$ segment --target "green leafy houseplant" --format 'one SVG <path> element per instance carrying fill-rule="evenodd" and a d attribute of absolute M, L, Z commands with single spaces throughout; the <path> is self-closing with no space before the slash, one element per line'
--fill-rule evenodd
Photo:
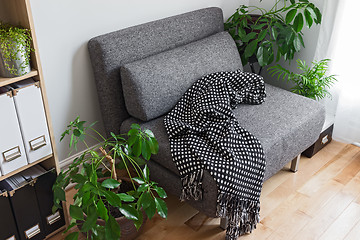
<path fill-rule="evenodd" d="M 158 153 L 158 143 L 151 131 L 147 129 L 141 129 L 139 125 L 133 124 L 128 134 L 116 135 L 112 133 L 110 138 L 106 138 L 93 128 L 93 123 L 87 126 L 85 121 L 80 121 L 78 117 L 68 125 L 66 131 L 62 134 L 61 141 L 65 136 L 70 135 L 70 149 L 76 149 L 79 142 L 85 143 L 86 151 L 71 164 L 68 170 L 59 174 L 53 187 L 54 195 L 54 211 L 61 207 L 61 202 L 66 201 L 65 194 L 65 188 L 71 183 L 75 184 L 77 192 L 74 196 L 74 203 L 70 205 L 69 211 L 72 222 L 66 231 L 76 226 L 90 239 L 119 239 L 121 235 L 121 229 L 114 215 L 119 214 L 133 222 L 137 230 L 142 226 L 145 215 L 150 219 L 157 213 L 163 218 L 167 218 L 167 207 L 163 198 L 167 197 L 166 192 L 154 182 L 150 180 L 149 169 L 145 163 L 152 155 Z M 89 147 L 86 141 L 87 137 L 96 139 L 99 143 L 93 147 Z M 65 239 L 78 239 L 79 232 L 73 232 L 67 235 Z M 118 170 L 120 169 L 127 174 L 123 177 L 119 177 Z"/>
<path fill-rule="evenodd" d="M 34 51 L 31 46 L 32 40 L 30 30 L 24 28 L 12 26 L 11 25 L 0 22 L 0 52 L 1 54 L 3 67 L 11 74 L 9 75 L 18 76 L 27 73 L 27 70 L 30 69 L 30 55 L 31 51 Z"/>
<path fill-rule="evenodd" d="M 307 66 L 304 60 L 297 60 L 297 67 L 302 73 L 293 73 L 279 65 L 279 64 L 269 68 L 269 71 L 273 76 L 278 75 L 278 79 L 282 78 L 282 80 L 292 81 L 295 85 L 291 90 L 295 93 L 317 100 L 322 99 L 326 97 L 331 97 L 331 93 L 327 90 L 333 85 L 336 80 L 335 75 L 326 76 L 326 73 L 328 68 L 328 64 L 331 59 L 324 59 L 317 62 L 316 61 L 312 62 L 312 67 Z"/>
<path fill-rule="evenodd" d="M 269 10 L 254 6 L 249 6 L 241 5 L 231 17 L 226 21 L 224 26 L 236 42 L 240 53 L 243 65 L 250 63 L 258 62 L 261 67 L 266 66 L 274 61 L 278 61 L 282 58 L 289 61 L 293 59 L 295 52 L 299 52 L 305 45 L 303 39 L 303 34 L 302 30 L 305 24 L 310 28 L 314 24 L 321 24 L 322 15 L 319 9 L 312 3 L 307 0 L 276 0 L 274 6 Z M 254 70 L 251 64 L 253 73 Z"/>

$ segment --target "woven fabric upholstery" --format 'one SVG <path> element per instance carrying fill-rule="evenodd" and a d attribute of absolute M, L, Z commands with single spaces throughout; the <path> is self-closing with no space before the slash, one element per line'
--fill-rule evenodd
<path fill-rule="evenodd" d="M 105 127 L 107 134 L 110 132 L 118 133 L 121 123 L 129 116 L 126 110 L 122 93 L 122 89 L 120 75 L 120 67 L 124 64 L 142 59 L 146 57 L 196 41 L 217 33 L 223 31 L 223 16 L 221 8 L 207 8 L 143 24 L 99 36 L 94 38 L 89 41 L 88 46 L 91 61 L 96 83 L 100 106 Z"/>
<path fill-rule="evenodd" d="M 269 178 L 277 172 L 291 160 L 315 142 L 319 136 L 324 120 L 325 111 L 323 106 L 315 101 L 292 93 L 276 87 L 266 84 L 267 97 L 264 103 L 260 105 L 254 105 L 240 104 L 234 111 L 240 125 L 246 129 L 259 139 L 262 144 L 264 150 L 266 161 L 265 179 Z M 180 175 L 172 159 L 168 137 L 163 124 L 163 117 L 161 117 L 147 122 L 142 122 L 133 118 L 126 119 L 121 127 L 121 131 L 126 132 L 130 127 L 131 123 L 137 122 L 143 127 L 151 129 L 154 133 L 159 143 L 159 154 L 152 156 L 152 160 L 158 163 L 175 174 Z"/>
<path fill-rule="evenodd" d="M 228 32 L 221 32 L 201 40 L 137 61 L 126 64 L 121 67 L 121 76 L 125 103 L 129 114 L 134 117 L 144 121 L 150 120 L 165 114 L 171 110 L 180 99 L 185 91 L 192 86 L 195 81 L 206 75 L 214 72 L 227 71 L 233 71 L 242 68 L 241 60 L 236 45 L 234 41 Z"/>

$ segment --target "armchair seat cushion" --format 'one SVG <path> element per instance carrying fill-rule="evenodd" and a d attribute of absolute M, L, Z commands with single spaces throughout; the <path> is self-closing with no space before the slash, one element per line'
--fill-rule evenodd
<path fill-rule="evenodd" d="M 250 105 L 242 104 L 237 107 L 234 112 L 241 126 L 245 128 L 259 139 L 263 147 L 267 164 L 265 172 L 265 179 L 267 179 L 281 169 L 289 160 L 294 158 L 300 153 L 298 149 L 305 149 L 315 142 L 318 136 L 313 134 L 322 128 L 324 112 L 324 107 L 316 101 L 300 96 L 279 88 L 266 84 L 267 97 L 264 104 L 258 105 Z M 172 160 L 169 141 L 163 122 L 164 116 L 152 120 L 147 122 L 143 122 L 134 118 L 130 118 L 124 121 L 121 127 L 121 132 L 127 132 L 133 122 L 139 123 L 143 127 L 147 128 L 153 131 L 159 143 L 159 154 L 152 156 L 151 160 L 156 162 L 160 165 L 177 175 L 179 175 L 177 168 Z"/>

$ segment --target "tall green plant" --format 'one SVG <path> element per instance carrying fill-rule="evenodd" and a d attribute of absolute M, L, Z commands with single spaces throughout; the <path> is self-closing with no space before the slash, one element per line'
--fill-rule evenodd
<path fill-rule="evenodd" d="M 326 73 L 328 69 L 328 64 L 331 59 L 324 59 L 317 62 L 316 61 L 312 62 L 312 67 L 309 67 L 305 62 L 301 60 L 297 60 L 297 68 L 302 72 L 298 73 L 294 73 L 286 69 L 279 65 L 274 66 L 269 68 L 269 71 L 274 77 L 276 74 L 278 79 L 286 80 L 294 83 L 295 85 L 291 90 L 295 93 L 317 100 L 322 99 L 326 97 L 331 97 L 331 93 L 327 90 L 333 85 L 336 80 L 335 75 L 331 75 L 327 76 Z"/>
<path fill-rule="evenodd" d="M 30 55 L 31 51 L 34 51 L 31 46 L 32 39 L 30 30 L 25 28 L 17 27 L 7 24 L 0 22 L 0 49 L 2 53 L 3 58 L 5 67 L 12 75 L 18 75 L 18 69 L 16 69 L 14 65 L 10 64 L 14 61 L 24 59 L 24 60 L 19 66 L 22 71 L 29 66 L 30 62 Z"/>
<path fill-rule="evenodd" d="M 124 217 L 133 221 L 138 230 L 143 223 L 143 210 L 150 220 L 157 212 L 162 218 L 167 218 L 167 206 L 163 199 L 167 197 L 166 192 L 154 182 L 150 180 L 149 169 L 145 163 L 152 155 L 158 153 L 158 143 L 151 131 L 147 129 L 141 129 L 139 125 L 133 124 L 127 134 L 116 135 L 112 133 L 110 138 L 106 138 L 93 128 L 93 124 L 88 125 L 78 117 L 68 125 L 60 140 L 63 140 L 66 136 L 70 137 L 69 149 L 76 150 L 79 142 L 85 144 L 86 150 L 70 164 L 69 169 L 59 174 L 53 187 L 54 195 L 54 211 L 61 207 L 61 201 L 66 201 L 65 194 L 65 189 L 70 183 L 74 184 L 77 192 L 74 196 L 74 203 L 70 205 L 69 212 L 72 219 L 67 231 L 77 225 L 81 225 L 81 232 L 85 233 L 88 239 L 97 239 L 118 240 L 121 235 L 120 227 L 111 213 L 112 209 L 118 209 Z M 124 169 L 130 179 L 132 190 L 125 192 L 117 192 L 124 182 L 117 174 L 116 169 Z M 78 239 L 79 232 L 72 232 L 64 239 L 69 240 Z M 96 139 L 98 143 L 91 148 L 87 143 L 86 138 Z M 105 220 L 105 227 L 96 223 L 98 219 Z M 98 179 L 108 177 L 103 182 Z"/>
<path fill-rule="evenodd" d="M 241 5 L 236 11 L 225 23 L 225 28 L 230 34 L 236 42 L 244 65 L 249 62 L 258 62 L 261 67 L 271 64 L 274 60 L 278 61 L 282 58 L 289 61 L 293 59 L 295 53 L 300 51 L 302 47 L 305 47 L 302 30 L 305 25 L 310 29 L 314 23 L 320 25 L 322 16 L 321 12 L 314 4 L 307 0 L 276 0 L 274 6 L 269 10 L 255 6 L 249 6 Z"/>

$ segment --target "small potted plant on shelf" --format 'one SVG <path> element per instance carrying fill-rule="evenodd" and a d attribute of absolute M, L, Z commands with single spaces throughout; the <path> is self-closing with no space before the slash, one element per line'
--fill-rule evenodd
<path fill-rule="evenodd" d="M 149 169 L 146 164 L 152 154 L 158 153 L 158 143 L 151 131 L 147 129 L 141 129 L 139 125 L 133 124 L 127 134 L 116 135 L 112 133 L 110 138 L 106 138 L 93 128 L 94 123 L 87 126 L 85 121 L 80 121 L 78 117 L 68 125 L 66 131 L 62 134 L 61 141 L 65 136 L 70 135 L 70 149 L 77 149 L 78 142 L 83 142 L 87 149 L 70 165 L 69 169 L 59 174 L 53 187 L 54 195 L 54 211 L 61 207 L 61 202 L 66 201 L 65 194 L 65 188 L 70 184 L 75 184 L 76 193 L 73 198 L 74 202 L 69 209 L 71 221 L 66 231 L 76 226 L 89 239 L 132 239 L 136 237 L 138 231 L 142 226 L 147 217 L 151 219 L 157 212 L 162 218 L 167 218 L 167 205 L 163 199 L 167 197 L 166 192 L 154 182 L 150 180 Z M 86 141 L 88 137 L 99 141 L 94 147 L 89 147 Z M 78 239 L 80 233 L 76 231 L 67 235 L 65 239 Z"/>
<path fill-rule="evenodd" d="M 305 24 L 310 28 L 314 24 L 320 24 L 322 16 L 321 12 L 314 4 L 307 0 L 276 0 L 274 6 L 269 10 L 255 6 L 249 6 L 241 5 L 236 11 L 225 23 L 224 28 L 228 31 L 235 41 L 238 47 L 241 57 L 243 65 L 249 63 L 253 72 L 255 72 L 254 63 L 257 62 L 260 66 L 259 75 L 263 66 L 267 66 L 275 60 L 277 62 L 282 58 L 289 61 L 293 59 L 295 52 L 299 52 L 305 45 L 303 39 L 303 34 L 302 30 Z"/>
<path fill-rule="evenodd" d="M 0 22 L 0 76 L 9 78 L 23 75 L 28 73 L 31 71 L 30 64 L 30 54 L 33 50 L 31 46 L 31 42 L 32 40 L 30 30 L 24 28 L 12 26 L 11 25 Z"/>
<path fill-rule="evenodd" d="M 278 79 L 286 80 L 294 83 L 295 85 L 291 90 L 295 93 L 302 95 L 309 98 L 317 100 L 322 99 L 326 97 L 331 97 L 331 93 L 327 90 L 333 85 L 336 80 L 335 75 L 326 75 L 328 68 L 328 64 L 331 59 L 324 59 L 317 62 L 317 61 L 312 62 L 312 67 L 308 66 L 305 61 L 297 60 L 297 68 L 302 72 L 298 73 L 295 73 L 288 70 L 278 64 L 269 68 L 269 71 L 274 77 L 276 74 Z"/>

